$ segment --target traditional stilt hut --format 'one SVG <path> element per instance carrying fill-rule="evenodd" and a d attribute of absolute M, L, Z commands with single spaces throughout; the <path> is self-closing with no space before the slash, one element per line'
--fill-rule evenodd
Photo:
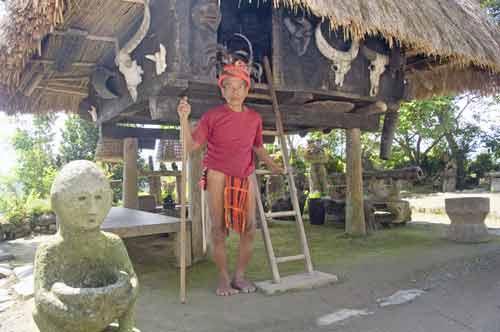
<path fill-rule="evenodd" d="M 500 32 L 479 6 L 478 1 L 459 0 L 309 0 L 240 1 L 228 0 L 117 0 L 104 2 L 95 0 L 6 0 L 0 23 L 0 59 L 1 107 L 11 113 L 67 111 L 76 112 L 100 125 L 103 137 L 125 138 L 125 153 L 134 153 L 145 139 L 178 139 L 176 131 L 122 127 L 124 123 L 149 124 L 177 124 L 175 107 L 179 94 L 188 94 L 193 105 L 193 119 L 198 118 L 210 107 L 220 103 L 216 83 L 217 50 L 243 50 L 253 58 L 255 83 L 248 101 L 262 116 L 265 126 L 270 129 L 275 125 L 261 63 L 264 56 L 271 58 L 274 81 L 286 131 L 291 132 L 318 129 L 343 128 L 347 133 L 348 177 L 347 214 L 348 233 L 364 234 L 360 132 L 383 130 L 381 156 L 387 159 L 398 116 L 398 105 L 404 100 L 467 91 L 488 94 L 500 92 Z M 193 257 L 201 257 L 201 210 L 192 208 Z M 192 207 L 200 205 L 195 180 L 202 170 L 193 161 L 191 172 Z M 133 161 L 127 175 L 134 181 Z M 199 160 L 199 155 L 190 158 Z"/>

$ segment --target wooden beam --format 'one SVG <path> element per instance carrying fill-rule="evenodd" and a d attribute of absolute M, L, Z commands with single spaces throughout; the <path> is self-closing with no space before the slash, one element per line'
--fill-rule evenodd
<path fill-rule="evenodd" d="M 387 110 L 387 105 L 385 102 L 381 101 L 377 101 L 377 102 L 358 108 L 352 111 L 353 113 L 362 115 L 366 115 L 381 114 L 386 112 Z"/>
<path fill-rule="evenodd" d="M 326 109 L 322 106 L 318 107 L 311 106 L 306 108 L 302 106 L 292 105 L 280 105 L 283 120 L 286 132 L 291 128 L 294 130 L 317 128 L 315 129 L 332 128 L 359 128 L 365 131 L 379 131 L 379 116 L 376 114 L 370 115 L 340 112 L 336 112 L 331 109 Z M 172 97 L 164 97 L 157 102 L 158 112 L 162 116 L 160 120 L 167 123 L 178 124 L 178 115 L 175 110 L 176 99 L 172 99 Z M 212 108 L 221 104 L 220 100 L 203 100 L 194 98 L 190 100 L 192 106 L 191 119 L 197 119 L 201 118 L 202 114 Z M 256 110 L 261 116 L 266 129 L 275 129 L 275 120 L 271 105 L 266 105 L 247 103 L 248 106 Z"/>
<path fill-rule="evenodd" d="M 119 138 L 134 137 L 144 139 L 144 138 L 157 139 L 161 139 L 178 140 L 180 136 L 179 134 L 179 130 L 175 129 L 168 129 L 146 128 L 140 128 L 128 127 L 110 124 L 106 124 L 101 127 L 103 136 L 115 138 Z"/>
<path fill-rule="evenodd" d="M 389 111 L 385 113 L 383 128 L 381 138 L 380 154 L 380 158 L 384 160 L 388 160 L 390 158 L 392 150 L 392 145 L 397 127 L 399 122 L 399 104 L 395 104 L 393 105 L 389 105 Z"/>
<path fill-rule="evenodd" d="M 361 133 L 359 129 L 346 129 L 346 136 L 347 140 L 346 145 L 346 155 L 347 159 L 346 172 L 346 183 L 347 187 L 346 194 L 346 233 L 355 236 L 362 236 L 366 235 L 366 228 L 364 210 L 363 187 L 361 152 Z"/>
<path fill-rule="evenodd" d="M 138 172 L 139 176 L 154 177 L 158 177 L 169 176 L 176 177 L 181 175 L 181 171 L 173 171 L 168 170 L 162 171 L 151 171 L 141 170 Z"/>
<path fill-rule="evenodd" d="M 190 209 L 189 213 L 191 221 L 192 251 L 192 255 L 194 262 L 199 261 L 204 259 L 205 257 L 203 245 L 203 235 L 202 213 L 203 203 L 201 199 L 201 189 L 198 182 L 202 175 L 203 171 L 202 161 L 203 157 L 203 150 L 200 149 L 189 154 L 188 183 Z"/>
<path fill-rule="evenodd" d="M 42 86 L 38 86 L 37 89 L 41 89 L 45 90 L 49 92 L 59 93 L 66 94 L 74 95 L 83 97 L 87 97 L 89 92 L 85 92 L 88 90 L 80 89 L 67 89 L 59 87 Z"/>
<path fill-rule="evenodd" d="M 89 32 L 83 30 L 71 28 L 64 33 L 63 37 L 62 46 L 56 50 L 55 66 L 56 72 L 66 72 L 70 71 L 72 67 L 72 63 L 80 56 L 80 53 L 83 48 L 84 42 Z"/>
<path fill-rule="evenodd" d="M 126 138 L 124 141 L 124 154 L 123 177 L 123 207 L 133 209 L 139 209 L 138 194 L 138 171 L 137 166 L 138 146 L 138 142 L 137 138 Z"/>

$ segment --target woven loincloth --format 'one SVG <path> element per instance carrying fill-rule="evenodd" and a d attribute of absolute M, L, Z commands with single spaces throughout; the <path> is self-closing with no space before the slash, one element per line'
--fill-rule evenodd
<path fill-rule="evenodd" d="M 244 233 L 246 230 L 247 218 L 249 206 L 248 201 L 249 197 L 249 179 L 225 175 L 224 204 L 225 216 L 224 216 L 226 228 L 229 230 L 231 228 L 238 233 Z"/>

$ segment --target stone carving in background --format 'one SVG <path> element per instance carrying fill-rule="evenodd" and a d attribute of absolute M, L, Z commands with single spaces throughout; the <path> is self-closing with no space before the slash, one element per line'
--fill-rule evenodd
<path fill-rule="evenodd" d="M 117 319 L 119 324 L 116 330 L 120 332 L 139 331 L 134 329 L 133 310 L 138 293 L 138 281 L 125 247 L 121 239 L 114 235 L 100 231 L 100 227 L 111 207 L 112 195 L 109 182 L 96 165 L 88 161 L 74 161 L 64 167 L 54 181 L 51 191 L 51 202 L 59 223 L 59 232 L 37 249 L 35 261 L 35 310 L 33 315 L 40 332 L 102 332 Z"/>
<path fill-rule="evenodd" d="M 287 30 L 290 34 L 290 44 L 292 48 L 298 56 L 302 56 L 306 53 L 310 43 L 313 33 L 313 26 L 311 22 L 304 15 L 297 17 L 284 17 L 284 24 Z"/>

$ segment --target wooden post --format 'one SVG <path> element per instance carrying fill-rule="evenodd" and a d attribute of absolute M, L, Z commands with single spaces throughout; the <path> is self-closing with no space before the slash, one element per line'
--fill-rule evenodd
<path fill-rule="evenodd" d="M 203 169 L 202 162 L 203 152 L 201 149 L 191 153 L 189 157 L 189 167 L 188 182 L 189 192 L 190 210 L 192 245 L 192 258 L 194 263 L 205 258 L 203 247 L 203 236 L 202 213 L 202 208 L 203 206 L 201 198 L 201 189 L 198 184 L 200 178 L 201 178 Z"/>
<path fill-rule="evenodd" d="M 361 133 L 360 129 L 346 129 L 346 154 L 347 158 L 346 173 L 346 183 L 347 187 L 346 196 L 346 233 L 355 236 L 362 236 L 366 235 L 366 228 L 364 212 L 363 186 L 362 171 L 361 148 L 361 141 L 360 139 Z"/>
<path fill-rule="evenodd" d="M 126 208 L 135 209 L 139 209 L 138 194 L 138 172 L 137 167 L 138 145 L 138 138 L 124 138 L 124 156 L 123 179 L 123 206 Z"/>

